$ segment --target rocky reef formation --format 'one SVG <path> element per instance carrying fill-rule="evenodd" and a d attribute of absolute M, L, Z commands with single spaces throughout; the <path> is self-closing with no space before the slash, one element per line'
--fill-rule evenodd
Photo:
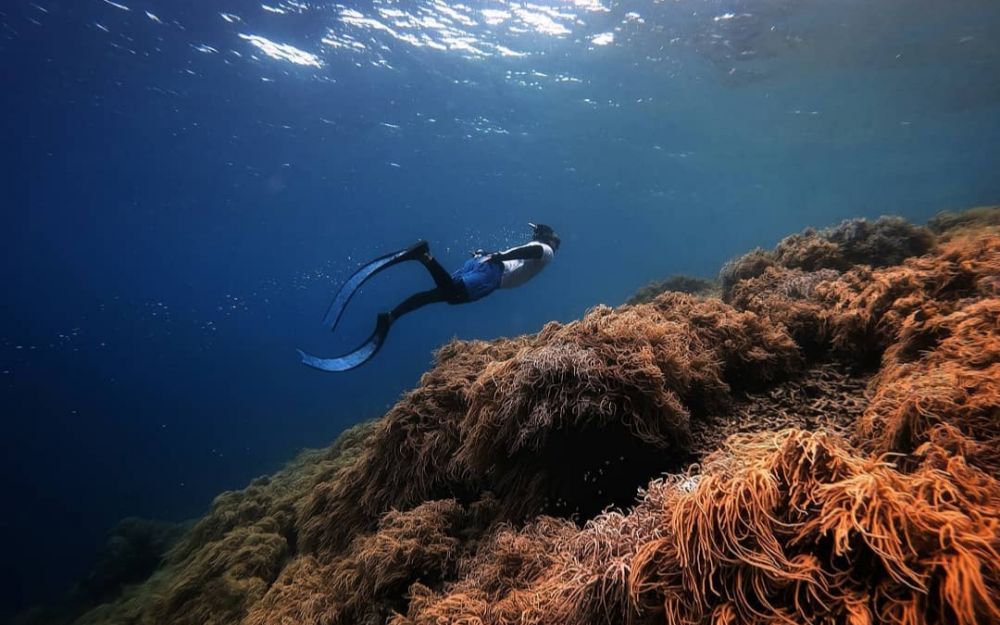
<path fill-rule="evenodd" d="M 122 520 L 108 533 L 107 540 L 92 567 L 57 604 L 33 609 L 20 616 L 19 622 L 38 623 L 68 623 L 105 602 L 114 601 L 130 586 L 144 582 L 161 564 L 168 551 L 190 528 L 188 524 L 173 523 L 130 517 Z"/>
<path fill-rule="evenodd" d="M 802 233 L 728 263 L 720 277 L 722 299 L 667 291 L 644 303 L 593 309 L 577 322 L 548 324 L 537 334 L 493 341 L 453 341 L 438 352 L 435 366 L 383 418 L 347 431 L 329 450 L 305 454 L 278 474 L 217 498 L 211 510 L 170 549 L 151 576 L 75 617 L 76 624 L 370 624 L 825 623 L 950 623 L 969 625 L 1000 621 L 1000 228 L 996 208 L 938 218 L 926 229 L 895 218 L 849 221 L 832 229 Z"/>
<path fill-rule="evenodd" d="M 680 274 L 676 274 L 664 280 L 658 280 L 650 282 L 636 291 L 625 303 L 631 305 L 649 303 L 661 294 L 668 292 L 677 292 L 703 296 L 719 296 L 719 284 L 714 280 Z"/>
<path fill-rule="evenodd" d="M 875 268 L 896 265 L 907 258 L 925 253 L 934 245 L 935 237 L 928 228 L 913 225 L 899 217 L 881 217 L 875 222 L 859 219 L 846 220 L 837 226 L 821 230 L 807 229 L 801 233 L 786 237 L 772 250 L 757 249 L 727 263 L 722 269 L 719 276 L 724 298 L 731 297 L 733 287 L 742 281 L 762 275 L 769 268 L 797 269 L 806 272 L 814 272 L 825 269 L 843 271 L 858 265 L 867 265 Z"/>

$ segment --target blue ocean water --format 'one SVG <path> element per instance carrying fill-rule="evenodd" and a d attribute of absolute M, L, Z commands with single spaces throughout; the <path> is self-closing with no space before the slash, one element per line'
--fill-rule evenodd
<path fill-rule="evenodd" d="M 89 565 L 112 524 L 128 515 L 179 520 L 201 515 L 215 495 L 277 468 L 300 448 L 324 446 L 348 425 L 380 414 L 426 370 L 433 350 L 452 338 L 487 338 L 535 331 L 549 320 L 572 320 L 597 303 L 618 304 L 646 281 L 676 273 L 713 276 L 725 259 L 808 226 L 830 225 L 848 217 L 898 214 L 920 222 L 937 212 L 1000 201 L 1000 6 L 993 0 L 687 0 L 619 2 L 601 0 L 351 2 L 196 0 L 7 0 L 0 6 L 2 243 L 0 329 L 0 408 L 4 421 L 0 474 L 5 495 L 2 616 L 61 594 Z M 426 308 L 399 321 L 375 361 L 347 374 L 323 374 L 301 366 L 295 348 L 329 356 L 351 349 L 372 330 L 375 314 L 432 283 L 419 267 L 400 266 L 379 276 L 356 297 L 335 336 L 320 326 L 329 299 L 360 262 L 425 238 L 444 265 L 456 268 L 474 248 L 496 249 L 526 240 L 529 220 L 553 224 L 564 241 L 553 264 L 528 285 L 469 305 Z"/>

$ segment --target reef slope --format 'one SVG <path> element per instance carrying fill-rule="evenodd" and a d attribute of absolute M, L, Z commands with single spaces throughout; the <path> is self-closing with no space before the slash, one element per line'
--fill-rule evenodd
<path fill-rule="evenodd" d="M 537 334 L 493 341 L 453 341 L 438 352 L 435 366 L 383 418 L 345 433 L 329 450 L 304 455 L 277 475 L 218 498 L 209 513 L 179 539 L 146 581 L 123 583 L 117 598 L 24 616 L 21 623 L 319 625 L 358 624 L 853 623 L 997 623 L 1000 615 L 1000 209 L 990 207 L 939 216 L 925 228 L 894 218 L 849 221 L 833 228 L 792 235 L 772 250 L 756 250 L 727 264 L 720 273 L 721 297 L 667 292 L 614 309 L 600 306 L 570 324 L 549 323 Z"/>

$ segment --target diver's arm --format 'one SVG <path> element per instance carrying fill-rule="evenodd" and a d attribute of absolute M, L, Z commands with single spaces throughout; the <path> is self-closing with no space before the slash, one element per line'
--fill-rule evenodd
<path fill-rule="evenodd" d="M 545 250 L 543 244 L 536 242 L 532 242 L 527 244 L 513 248 L 503 252 L 492 255 L 492 260 L 506 261 L 515 260 L 539 260 L 543 258 Z"/>

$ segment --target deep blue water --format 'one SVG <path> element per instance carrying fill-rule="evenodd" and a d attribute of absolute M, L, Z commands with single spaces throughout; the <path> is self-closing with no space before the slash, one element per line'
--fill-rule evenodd
<path fill-rule="evenodd" d="M 5 0 L 0 6 L 2 99 L 0 380 L 3 566 L 2 614 L 58 595 L 86 568 L 113 522 L 129 514 L 179 520 L 202 514 L 214 495 L 277 468 L 302 447 L 325 446 L 347 425 L 381 413 L 426 370 L 433 350 L 451 338 L 487 338 L 534 331 L 550 319 L 571 320 L 598 303 L 618 304 L 644 282 L 676 273 L 712 276 L 727 258 L 807 226 L 892 213 L 920 222 L 938 211 L 1000 201 L 1000 6 L 993 0 L 733 0 L 473 2 L 238 2 L 234 0 Z M 371 330 L 375 314 L 431 282 L 418 267 L 401 267 L 380 276 L 353 303 L 334 337 L 319 324 L 331 295 L 359 262 L 424 238 L 447 266 L 460 264 L 470 248 L 495 248 L 523 241 L 529 220 L 551 223 L 564 239 L 555 262 L 530 284 L 468 306 L 426 308 L 399 321 L 377 359 L 352 373 L 322 374 L 299 365 L 295 347 L 330 356 L 352 347 Z"/>

